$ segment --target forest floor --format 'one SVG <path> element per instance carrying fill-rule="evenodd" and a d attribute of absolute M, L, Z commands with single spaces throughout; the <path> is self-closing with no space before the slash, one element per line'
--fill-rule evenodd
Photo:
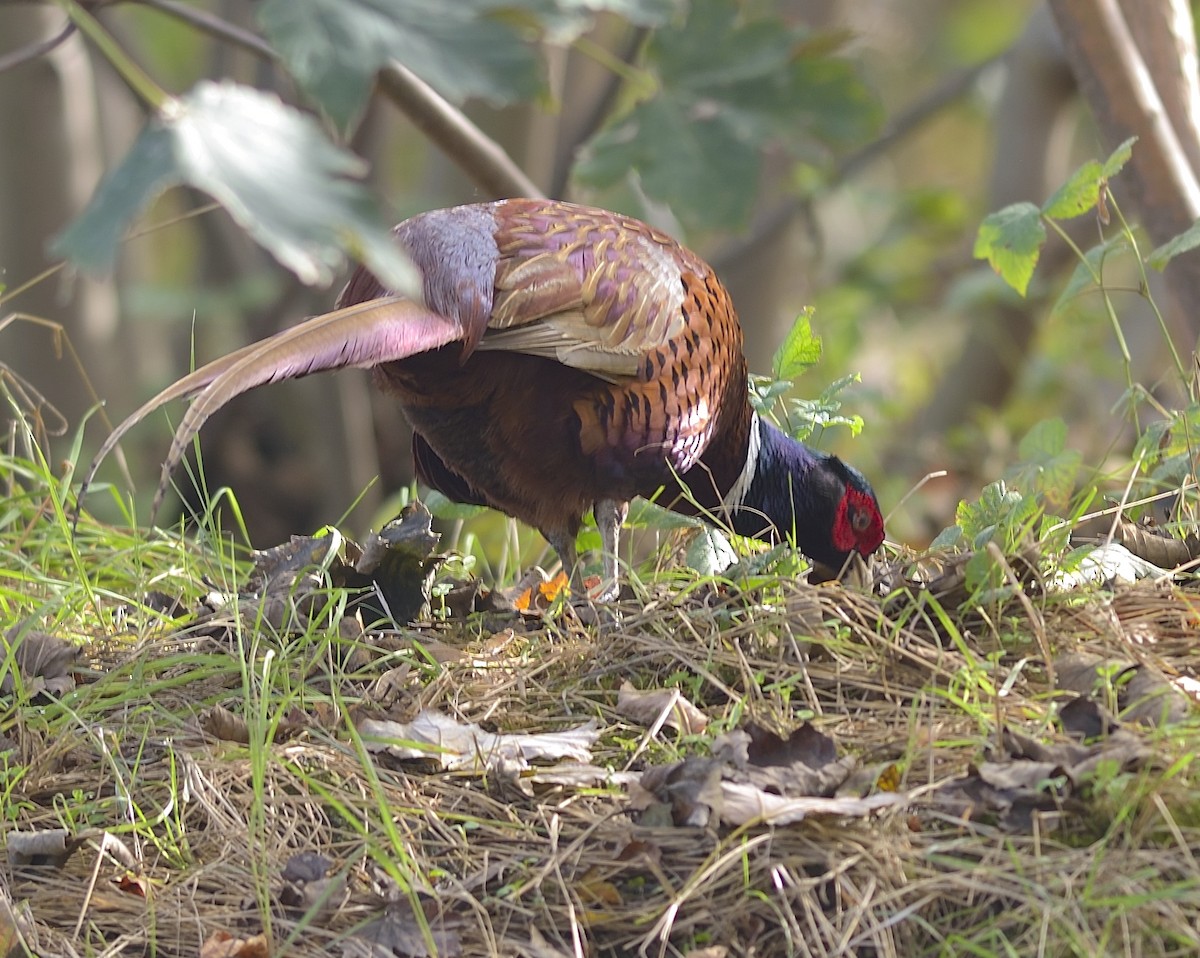
<path fill-rule="evenodd" d="M 746 565 L 719 579 L 667 567 L 611 607 L 582 617 L 549 588 L 485 597 L 472 588 L 438 589 L 425 620 L 389 629 L 365 628 L 345 589 L 329 587 L 330 555 L 350 547 L 301 542 L 252 566 L 244 555 L 168 533 L 104 525 L 85 515 L 72 537 L 67 483 L 13 457 L 0 463 L 0 631 L 6 636 L 0 788 L 4 826 L 0 953 L 48 955 L 263 956 L 660 956 L 1193 955 L 1200 952 L 1200 799 L 1192 764 L 1200 737 L 1194 706 L 1200 591 L 1182 577 L 1051 589 L 1040 560 L 985 594 L 964 587 L 956 562 L 892 552 L 853 585 L 813 584 Z M 298 554 L 321 559 L 324 572 L 305 567 Z"/>

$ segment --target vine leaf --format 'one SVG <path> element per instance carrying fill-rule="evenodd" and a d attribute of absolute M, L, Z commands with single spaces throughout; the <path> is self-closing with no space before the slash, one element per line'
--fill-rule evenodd
<path fill-rule="evenodd" d="M 1200 219 L 1185 231 L 1152 251 L 1147 258 L 1147 263 L 1153 268 L 1161 272 L 1172 259 L 1181 254 L 1200 246 Z"/>
<path fill-rule="evenodd" d="M 501 15 L 495 0 L 405 0 L 404 4 L 388 0 L 265 0 L 257 5 L 257 17 L 264 32 L 295 78 L 342 132 L 350 128 L 364 109 L 376 71 L 393 60 L 406 66 L 454 103 L 477 96 L 497 106 L 535 97 L 542 88 L 539 62 L 532 42 L 536 33 Z"/>
<path fill-rule="evenodd" d="M 1090 211 L 1099 203 L 1102 189 L 1107 188 L 1107 182 L 1121 170 L 1130 157 L 1136 137 L 1125 140 L 1103 163 L 1097 160 L 1089 160 L 1076 170 L 1071 176 L 1042 207 L 1042 211 L 1046 216 L 1056 219 L 1069 219 Z"/>
<path fill-rule="evenodd" d="M 775 353 L 773 359 L 773 373 L 776 380 L 792 380 L 820 362 L 822 351 L 822 339 L 812 331 L 811 320 L 813 309 L 808 306 L 797 318 L 789 332 Z"/>
<path fill-rule="evenodd" d="M 772 16 L 757 17 L 733 4 L 696 0 L 681 27 L 656 31 L 647 46 L 644 66 L 655 83 L 631 83 L 625 91 L 624 112 L 586 144 L 574 172 L 581 184 L 602 188 L 613 187 L 635 177 L 647 196 L 668 204 L 686 226 L 704 229 L 739 225 L 748 220 L 757 191 L 763 148 L 785 149 L 813 164 L 832 146 L 855 142 L 872 133 L 879 119 L 879 107 L 850 62 L 834 56 L 827 41 Z"/>
<path fill-rule="evenodd" d="M 1041 210 L 1030 202 L 1019 202 L 990 214 L 982 221 L 977 234 L 973 255 L 980 259 L 987 259 L 992 268 L 1020 295 L 1025 296 L 1046 238 L 1046 231 L 1041 219 Z"/>
<path fill-rule="evenodd" d="M 366 169 L 362 160 L 332 144 L 313 119 L 283 104 L 277 97 L 241 85 L 205 81 L 166 108 L 148 124 L 122 162 L 100 186 L 85 211 L 52 243 L 52 250 L 94 274 L 111 271 L 122 235 L 130 222 L 150 200 L 170 186 L 185 183 L 210 195 L 277 260 L 309 285 L 329 286 L 349 256 L 360 259 L 391 289 L 417 292 L 416 273 L 377 217 L 378 203 L 360 181 Z"/>

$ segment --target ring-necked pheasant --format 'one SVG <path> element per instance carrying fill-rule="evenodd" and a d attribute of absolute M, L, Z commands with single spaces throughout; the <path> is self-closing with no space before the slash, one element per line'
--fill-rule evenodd
<path fill-rule="evenodd" d="M 491 506 L 543 532 L 578 587 L 575 539 L 584 513 L 593 508 L 605 551 L 602 600 L 617 593 L 617 539 L 630 499 L 641 494 L 681 513 L 704 515 L 744 535 L 775 541 L 791 536 L 809 559 L 837 569 L 852 552 L 870 556 L 884 541 L 883 521 L 875 495 L 861 474 L 834 457 L 811 450 L 759 418 L 749 405 L 742 333 L 729 295 L 708 265 L 668 236 L 638 220 L 603 210 L 548 200 L 519 199 L 430 211 L 399 224 L 394 233 L 423 275 L 423 302 L 392 294 L 361 267 L 348 281 L 335 309 L 206 365 L 169 387 L 122 422 L 105 442 L 85 480 L 130 427 L 169 400 L 195 395 L 163 464 L 155 509 L 189 441 L 212 413 L 239 394 L 262 384 L 341 367 L 373 367 L 378 384 L 398 398 L 413 427 L 415 463 L 420 480 L 456 501 Z"/>

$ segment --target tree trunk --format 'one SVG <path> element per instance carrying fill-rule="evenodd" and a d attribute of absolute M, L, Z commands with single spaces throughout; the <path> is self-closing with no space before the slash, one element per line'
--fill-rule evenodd
<path fill-rule="evenodd" d="M 84 207 L 103 172 L 105 152 L 96 109 L 96 82 L 84 42 L 73 36 L 49 53 L 14 68 L 0 84 L 0 252 L 0 279 L 11 292 L 52 265 L 46 246 Z M 7 300 L 0 313 L 21 312 L 63 324 L 99 394 L 109 396 L 112 384 L 129 382 L 117 373 L 122 366 L 111 347 L 116 335 L 117 300 L 112 285 L 74 276 L 65 282 L 60 273 Z M 56 358 L 52 334 L 47 329 L 19 321 L 0 331 L 0 357 L 46 396 L 66 418 L 72 430 L 97 400 L 81 371 Z M 50 38 L 63 29 L 66 20 L 58 7 L 0 5 L 0 31 L 6 53 Z"/>

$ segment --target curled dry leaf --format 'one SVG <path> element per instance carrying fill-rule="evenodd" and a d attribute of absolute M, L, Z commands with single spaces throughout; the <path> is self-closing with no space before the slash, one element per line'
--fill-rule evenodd
<path fill-rule="evenodd" d="M 212 933 L 202 944 L 199 953 L 199 958 L 270 958 L 271 952 L 269 943 L 264 935 L 257 935 L 247 939 L 238 938 L 221 929 Z"/>
<path fill-rule="evenodd" d="M 1072 531 L 1071 542 L 1078 545 L 1093 543 L 1110 542 L 1117 543 L 1134 556 L 1163 570 L 1178 568 L 1200 558 L 1200 537 L 1193 532 L 1180 539 L 1164 528 L 1145 522 L 1136 522 L 1121 518 L 1114 523 L 1110 516 L 1102 516 L 1077 525 Z"/>
<path fill-rule="evenodd" d="M 436 760 L 444 769 L 483 771 L 496 768 L 501 761 L 526 765 L 530 762 L 565 759 L 586 763 L 591 760 L 591 747 L 599 736 L 598 724 L 591 722 L 560 732 L 523 734 L 513 733 L 503 734 L 489 733 L 473 723 L 462 723 L 447 715 L 431 710 L 422 710 L 411 722 L 405 723 L 367 719 L 360 721 L 358 728 L 369 751 L 386 752 L 396 758 Z"/>
<path fill-rule="evenodd" d="M 99 833 L 93 832 L 76 835 L 65 829 L 60 828 L 34 831 L 9 831 L 6 836 L 6 846 L 9 865 L 14 869 L 25 869 L 60 868 L 77 848 L 90 836 Z"/>
<path fill-rule="evenodd" d="M 967 569 L 976 552 L 947 553 L 934 551 L 925 555 L 914 569 L 906 567 L 907 573 L 896 585 L 894 597 L 884 606 L 890 608 L 902 603 L 910 602 L 923 591 L 931 592 L 945 610 L 950 611 L 973 599 L 975 593 L 967 584 Z M 1013 553 L 1004 556 L 1017 579 L 1024 587 L 1039 581 L 1042 555 L 1038 546 L 1029 540 L 1024 540 Z"/>
<path fill-rule="evenodd" d="M 1082 557 L 1075 567 L 1060 571 L 1048 581 L 1047 586 L 1051 591 L 1069 591 L 1089 585 L 1131 584 L 1141 579 L 1169 577 L 1168 570 L 1135 554 L 1122 544 L 1116 541 L 1101 544 Z"/>
<path fill-rule="evenodd" d="M 340 533 L 331 528 L 322 534 L 314 536 L 291 536 L 288 542 L 253 553 L 254 567 L 247 585 L 248 589 L 264 594 L 291 591 L 296 582 L 313 571 L 327 565 L 331 556 L 340 550 L 344 541 Z"/>
<path fill-rule="evenodd" d="M 520 954 L 529 958 L 573 958 L 572 953 L 555 947 L 548 941 L 535 925 L 531 925 L 529 929 L 529 941 L 514 948 L 514 954 Z"/>
<path fill-rule="evenodd" d="M 758 822 L 779 825 L 795 823 L 812 816 L 862 817 L 881 809 L 907 804 L 907 795 L 881 792 L 864 797 L 787 797 L 765 791 L 749 783 L 721 782 L 722 804 L 720 816 L 724 824 L 737 826 Z"/>
<path fill-rule="evenodd" d="M 550 608 L 558 599 L 569 591 L 569 579 L 565 572 L 561 571 L 553 577 L 546 579 L 543 572 L 539 577 L 541 581 L 534 581 L 520 592 L 513 601 L 515 608 L 522 613 L 540 614 Z"/>
<path fill-rule="evenodd" d="M 427 613 L 433 576 L 442 558 L 430 555 L 440 536 L 431 530 L 431 515 L 420 502 L 414 502 L 377 534 L 370 533 L 361 547 L 330 526 L 313 536 L 292 536 L 287 543 L 254 553 L 255 566 L 244 591 L 238 594 L 238 608 L 244 620 L 265 622 L 278 630 L 302 630 L 313 616 L 327 611 L 326 584 L 357 591 L 350 606 L 370 622 L 386 620 L 401 626 Z M 214 593 L 205 603 L 219 613 L 231 604 L 230 597 Z M 362 631 L 362 622 L 342 621 L 337 627 L 351 639 Z"/>
<path fill-rule="evenodd" d="M 9 694 L 15 691 L 18 681 L 30 698 L 43 692 L 60 697 L 75 686 L 72 670 L 79 653 L 79 647 L 68 641 L 41 631 L 31 630 L 22 634 L 20 624 L 10 628 L 4 635 L 5 651 L 11 664 L 0 681 L 0 693 Z"/>
<path fill-rule="evenodd" d="M 690 757 L 684 761 L 665 766 L 653 766 L 642 773 L 638 787 L 654 799 L 654 803 L 647 803 L 645 794 L 636 799 L 643 809 L 641 824 L 646 825 L 660 821 L 664 810 L 670 810 L 669 820 L 678 826 L 705 827 L 720 818 L 722 802 L 721 778 L 723 769 L 722 763 L 716 760 Z"/>
<path fill-rule="evenodd" d="M 325 856 L 314 852 L 303 852 L 292 856 L 285 864 L 280 876 L 283 883 L 278 896 L 280 903 L 291 913 L 298 916 L 311 912 L 315 918 L 323 919 L 336 912 L 345 898 L 346 887 L 345 876 L 335 872 L 335 863 Z"/>
<path fill-rule="evenodd" d="M 986 761 L 970 767 L 966 775 L 940 785 L 936 793 L 939 803 L 964 819 L 980 818 L 1014 831 L 1032 830 L 1035 816 L 1045 825 L 1050 820 L 1083 809 L 1079 793 L 1105 764 L 1124 772 L 1138 769 L 1154 756 L 1152 750 L 1135 734 L 1123 728 L 1093 703 L 1080 697 L 1071 704 L 1081 703 L 1063 727 L 1082 738 L 1088 731 L 1103 730 L 1100 736 L 1086 742 L 1073 740 L 1044 742 L 1008 728 L 1002 730 L 1001 745 Z"/>
<path fill-rule="evenodd" d="M 1161 726 L 1181 721 L 1191 715 L 1191 702 L 1184 686 L 1166 675 L 1150 663 L 1097 655 L 1086 651 L 1077 651 L 1062 655 L 1055 660 L 1055 672 L 1060 688 L 1076 692 L 1088 702 L 1093 695 L 1115 693 L 1118 712 L 1123 720 L 1154 726 Z M 1075 702 L 1065 706 L 1060 713 L 1065 723 L 1070 720 L 1068 710 L 1085 708 Z M 1084 728 L 1084 737 L 1094 737 L 1109 730 L 1101 727 L 1091 732 Z"/>
<path fill-rule="evenodd" d="M 518 609 L 518 604 L 528 592 L 527 608 L 532 596 L 539 591 L 541 587 L 549 582 L 549 578 L 544 570 L 537 566 L 531 566 L 524 572 L 519 580 L 510 587 L 495 590 L 492 603 L 494 608 L 499 611 L 512 611 Z"/>
<path fill-rule="evenodd" d="M 248 744 L 250 740 L 249 730 L 245 719 L 218 704 L 204 710 L 200 713 L 199 720 L 200 727 L 208 734 L 222 741 L 226 741 L 242 744 Z"/>
<path fill-rule="evenodd" d="M 851 774 L 858 763 L 853 756 L 838 757 L 835 742 L 807 721 L 795 729 L 785 737 L 752 723 L 745 729 L 730 733 L 730 742 L 740 733 L 746 736 L 744 752 L 740 747 L 730 753 L 735 757 L 733 769 L 725 775 L 726 779 L 747 784 L 785 796 L 832 796 Z"/>
<path fill-rule="evenodd" d="M 626 680 L 620 687 L 616 708 L 619 714 L 641 725 L 656 728 L 664 725 L 686 734 L 698 734 L 704 731 L 708 724 L 708 717 L 685 698 L 678 688 L 639 690 Z"/>
<path fill-rule="evenodd" d="M 381 916 L 361 926 L 343 945 L 343 958 L 437 958 L 459 958 L 462 954 L 461 938 L 457 931 L 426 916 L 415 917 L 410 902 L 403 900 L 390 905 Z"/>
<path fill-rule="evenodd" d="M 149 880 L 144 874 L 127 872 L 113 879 L 112 883 L 119 892 L 141 898 L 148 898 L 151 890 L 151 885 Z"/>
<path fill-rule="evenodd" d="M 733 825 L 762 821 L 785 825 L 812 815 L 862 816 L 880 808 L 905 804 L 909 796 L 895 792 L 883 792 L 861 799 L 853 795 L 833 797 L 857 763 L 850 755 L 839 759 L 834 741 L 807 722 L 785 737 L 755 725 L 719 736 L 712 745 L 713 759 L 692 758 L 670 766 L 651 768 L 642 773 L 638 789 L 631 789 L 631 805 L 644 809 L 642 824 L 660 814 L 644 794 L 649 791 L 660 804 L 671 808 L 671 820 L 678 825 L 702 826 L 716 820 Z"/>
<path fill-rule="evenodd" d="M 336 584 L 352 588 L 369 588 L 371 592 L 360 597 L 359 603 L 368 619 L 387 619 L 399 626 L 428 615 L 433 579 L 442 558 L 431 554 L 441 537 L 431 528 L 432 516 L 422 503 L 415 501 L 404 508 L 400 515 L 385 525 L 378 534 L 369 533 L 361 547 L 347 542 L 345 566 L 333 569 L 333 578 Z"/>
<path fill-rule="evenodd" d="M 199 723 L 203 731 L 217 739 L 247 745 L 250 741 L 250 732 L 246 719 L 218 704 L 200 712 Z M 273 726 L 272 742 L 288 741 L 311 724 L 309 717 L 294 707 L 287 715 Z"/>

